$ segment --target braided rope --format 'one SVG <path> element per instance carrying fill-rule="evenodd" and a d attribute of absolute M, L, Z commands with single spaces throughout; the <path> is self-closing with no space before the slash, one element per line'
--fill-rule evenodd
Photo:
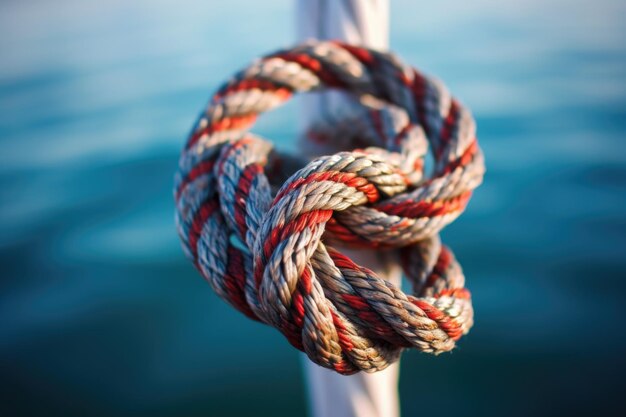
<path fill-rule="evenodd" d="M 472 327 L 473 310 L 462 272 L 451 251 L 441 244 L 437 233 L 464 210 L 473 189 L 481 183 L 484 172 L 483 156 L 476 142 L 474 121 L 469 111 L 450 95 L 442 84 L 401 63 L 394 55 L 336 42 L 311 42 L 265 56 L 244 69 L 217 91 L 197 122 L 182 153 L 175 188 L 177 226 L 184 250 L 218 295 L 247 316 L 278 328 L 293 346 L 304 351 L 315 363 L 343 374 L 382 370 L 398 358 L 402 348 L 413 347 L 425 352 L 438 353 L 452 349 L 458 339 Z M 339 89 L 351 94 L 361 105 L 341 116 L 337 123 L 315 125 L 308 134 L 313 141 L 328 141 L 340 149 L 360 149 L 317 158 L 288 177 L 297 160 L 280 155 L 270 143 L 248 132 L 258 114 L 279 106 L 296 92 L 307 92 L 330 88 Z M 361 267 L 330 245 L 395 249 L 414 291 L 410 296 L 366 268 Z M 432 175 L 425 175 L 424 163 L 429 145 L 432 149 Z"/>

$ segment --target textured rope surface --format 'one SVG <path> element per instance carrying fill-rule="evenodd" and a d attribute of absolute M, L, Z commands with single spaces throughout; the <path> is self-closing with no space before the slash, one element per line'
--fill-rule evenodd
<path fill-rule="evenodd" d="M 343 374 L 382 370 L 398 358 L 402 348 L 413 347 L 425 352 L 438 353 L 452 349 L 457 341 L 472 325 L 473 312 L 469 293 L 464 287 L 464 276 L 451 251 L 441 244 L 437 233 L 463 211 L 473 190 L 482 181 L 484 165 L 471 114 L 437 81 L 400 62 L 394 55 L 334 42 L 314 42 L 270 54 L 254 62 L 220 88 L 198 120 L 181 155 L 175 188 L 178 230 L 185 251 L 219 296 L 249 317 L 279 328 L 293 346 L 304 351 L 315 363 Z M 314 125 L 308 136 L 314 141 L 329 142 L 342 152 L 317 158 L 288 177 L 298 160 L 277 154 L 269 142 L 247 132 L 259 114 L 279 106 L 296 92 L 307 92 L 331 88 L 350 93 L 361 105 L 341 116 L 339 123 Z M 341 254 L 335 247 L 343 245 L 395 250 L 413 289 L 412 296 Z M 432 169 L 425 175 L 426 153 L 432 148 Z"/>

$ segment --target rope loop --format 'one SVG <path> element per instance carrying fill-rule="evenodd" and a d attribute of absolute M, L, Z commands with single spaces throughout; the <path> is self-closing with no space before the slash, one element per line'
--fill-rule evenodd
<path fill-rule="evenodd" d="M 473 324 L 473 311 L 469 292 L 464 287 L 464 276 L 451 251 L 440 243 L 438 232 L 462 213 L 473 191 L 482 181 L 485 163 L 475 135 L 475 124 L 469 110 L 452 97 L 441 83 L 402 63 L 395 55 L 333 41 L 310 42 L 264 56 L 237 74 L 217 91 L 196 123 L 181 154 L 175 187 L 177 227 L 185 252 L 218 295 L 247 316 L 278 328 L 293 346 L 305 352 L 315 363 L 343 374 L 379 371 L 396 361 L 404 347 L 437 354 L 451 349 Z M 306 162 L 277 152 L 269 142 L 249 132 L 258 115 L 282 104 L 295 93 L 334 89 L 348 93 L 358 104 L 336 118 L 313 125 L 307 134 L 311 143 L 329 145 L 338 152 Z M 335 248 L 343 246 L 394 249 L 414 292 L 409 294 L 348 258 Z M 426 169 L 429 151 L 432 157 L 432 169 Z"/>

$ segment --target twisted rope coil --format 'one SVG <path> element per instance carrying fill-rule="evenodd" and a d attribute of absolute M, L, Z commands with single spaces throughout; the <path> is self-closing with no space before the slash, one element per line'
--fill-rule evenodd
<path fill-rule="evenodd" d="M 484 172 L 483 154 L 477 144 L 473 116 L 437 81 L 404 64 L 393 55 L 336 42 L 311 42 L 265 56 L 244 69 L 218 90 L 192 131 L 180 158 L 175 188 L 177 228 L 186 253 L 217 294 L 247 316 L 278 328 L 293 346 L 304 351 L 313 362 L 343 374 L 381 370 L 397 360 L 402 349 L 412 347 L 431 353 L 447 352 L 472 325 L 473 310 L 462 272 L 451 251 L 441 244 L 437 233 L 464 210 L 473 189 L 481 183 Z M 287 173 L 298 162 L 273 150 L 271 144 L 247 131 L 260 113 L 273 109 L 297 93 L 331 88 L 348 92 L 361 104 L 334 125 L 315 125 L 309 133 L 311 140 L 330 142 L 343 149 L 362 148 L 319 157 L 288 177 Z M 350 259 L 333 247 L 337 245 L 395 249 L 414 292 L 410 295 Z M 432 175 L 425 175 L 424 162 L 429 146 L 433 156 Z"/>

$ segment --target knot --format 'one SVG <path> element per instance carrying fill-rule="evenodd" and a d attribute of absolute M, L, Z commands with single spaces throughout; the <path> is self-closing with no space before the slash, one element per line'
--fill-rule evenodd
<path fill-rule="evenodd" d="M 382 370 L 397 359 L 404 347 L 434 353 L 449 351 L 472 324 L 473 312 L 469 293 L 464 287 L 464 276 L 451 251 L 440 243 L 438 232 L 462 213 L 474 189 L 481 183 L 485 165 L 475 137 L 475 124 L 468 110 L 450 95 L 442 84 L 401 63 L 394 55 L 336 42 L 313 42 L 267 55 L 243 70 L 217 91 L 194 127 L 180 159 L 175 190 L 177 227 L 186 253 L 219 296 L 251 318 L 278 328 L 292 345 L 305 352 L 317 364 L 344 374 Z M 280 105 L 296 92 L 312 91 L 333 87 L 349 93 L 360 103 L 332 121 L 319 123 L 306 132 L 312 143 L 331 144 L 337 153 L 320 157 L 303 165 L 298 159 L 277 153 L 269 142 L 248 132 L 257 115 Z M 394 249 L 412 287 L 412 294 L 405 294 L 401 289 L 354 262 L 336 249 L 335 245 Z M 433 159 L 426 162 L 429 149 Z"/>

